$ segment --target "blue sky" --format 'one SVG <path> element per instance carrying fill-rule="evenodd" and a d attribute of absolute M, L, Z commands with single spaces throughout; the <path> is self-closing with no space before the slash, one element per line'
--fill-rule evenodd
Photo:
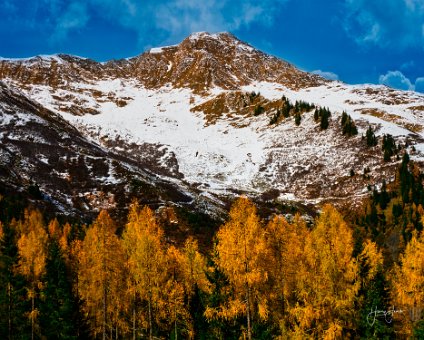
<path fill-rule="evenodd" d="M 27 57 L 40 54 L 69 53 L 103 61 L 137 55 L 151 47 L 178 43 L 192 32 L 199 31 L 217 32 L 229 31 L 241 39 L 260 49 L 289 61 L 304 70 L 311 71 L 349 83 L 382 83 L 393 87 L 424 92 L 424 0 L 329 0 L 325 1 L 305 0 L 211 0 L 205 1 L 179 0 L 1 0 L 0 5 L 0 57 Z"/>

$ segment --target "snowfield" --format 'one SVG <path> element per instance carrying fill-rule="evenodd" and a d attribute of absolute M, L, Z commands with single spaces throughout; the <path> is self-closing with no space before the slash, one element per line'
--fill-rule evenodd
<path fill-rule="evenodd" d="M 215 87 L 206 95 L 195 94 L 189 89 L 175 89 L 169 85 L 156 89 L 146 89 L 133 80 L 114 79 L 95 82 L 91 84 L 76 83 L 71 85 L 68 90 L 59 89 L 55 94 L 49 86 L 35 86 L 28 92 L 29 96 L 59 114 L 72 124 L 88 132 L 91 138 L 100 143 L 122 140 L 128 145 L 133 143 L 155 145 L 158 151 L 166 152 L 158 161 L 164 167 L 168 166 L 167 159 L 175 157 L 178 163 L 178 170 L 183 176 L 184 181 L 206 191 L 222 194 L 230 190 L 239 190 L 260 193 L 277 188 L 285 198 L 313 200 L 325 196 L 332 196 L 335 186 L 346 180 L 351 169 L 360 174 L 366 166 L 372 170 L 381 166 L 381 156 L 371 154 L 365 158 L 360 152 L 361 136 L 369 125 L 374 126 L 377 135 L 390 134 L 402 141 L 413 134 L 416 141 L 414 159 L 423 160 L 424 145 L 422 131 L 411 132 L 403 126 L 424 126 L 424 115 L 415 113 L 408 108 L 424 104 L 424 96 L 409 92 L 407 104 L 383 104 L 378 96 L 365 94 L 368 88 L 384 92 L 385 87 L 368 85 L 353 86 L 333 81 L 323 86 L 306 88 L 295 91 L 276 83 L 255 82 L 240 89 L 249 93 L 254 91 L 269 100 L 278 100 L 284 95 L 293 103 L 297 100 L 304 100 L 330 109 L 333 114 L 330 129 L 321 132 L 313 118 L 313 112 L 303 114 L 300 127 L 295 125 L 292 117 L 274 126 L 269 125 L 270 112 L 257 117 L 222 114 L 214 124 L 207 124 L 205 113 L 190 111 L 193 107 L 230 91 Z M 71 96 L 84 107 L 96 109 L 99 113 L 77 116 L 62 110 L 54 96 Z M 359 135 L 348 140 L 340 134 L 338 118 L 344 110 L 357 122 Z M 348 187 L 344 195 L 350 195 L 349 190 L 354 190 L 358 196 L 366 194 L 363 187 Z M 384 111 L 388 117 L 364 113 L 363 109 Z M 120 106 L 108 98 L 125 98 L 127 105 Z M 96 91 L 105 95 L 101 98 L 93 96 Z M 115 151 L 125 150 L 117 145 Z"/>

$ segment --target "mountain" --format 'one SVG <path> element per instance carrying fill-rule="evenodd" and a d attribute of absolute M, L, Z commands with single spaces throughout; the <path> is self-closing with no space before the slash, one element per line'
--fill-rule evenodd
<path fill-rule="evenodd" d="M 190 35 L 178 45 L 151 49 L 137 57 L 100 63 L 89 59 L 67 55 L 41 56 L 25 59 L 0 59 L 0 95 L 1 181 L 6 187 L 22 191 L 35 184 L 43 198 L 64 211 L 71 208 L 80 213 L 100 208 L 108 202 L 114 206 L 125 206 L 133 195 L 158 204 L 169 202 L 220 206 L 225 197 L 243 193 L 269 200 L 292 201 L 315 204 L 326 201 L 355 204 L 368 194 L 369 187 L 394 180 L 402 150 L 406 150 L 417 164 L 422 164 L 424 153 L 424 96 L 414 92 L 399 91 L 376 85 L 349 85 L 336 81 L 330 81 L 303 71 L 284 61 L 259 51 L 228 33 L 211 34 L 203 32 Z M 343 111 L 354 121 L 358 134 L 345 133 L 342 124 Z M 315 111 L 326 107 L 331 114 L 327 128 L 323 128 Z M 369 126 L 380 142 L 376 146 L 367 146 L 365 135 Z M 384 155 L 381 145 L 384 135 L 390 135 L 390 153 L 394 155 Z M 286 107 L 290 108 L 286 118 L 282 112 Z"/>

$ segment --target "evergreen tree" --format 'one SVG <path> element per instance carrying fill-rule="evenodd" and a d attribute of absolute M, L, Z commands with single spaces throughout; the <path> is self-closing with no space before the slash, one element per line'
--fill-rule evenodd
<path fill-rule="evenodd" d="M 375 243 L 368 241 L 364 244 L 364 248 L 358 258 L 360 269 L 360 277 L 362 282 L 361 287 L 360 294 L 363 298 L 358 330 L 362 337 L 369 339 L 390 339 L 394 337 L 393 323 L 388 321 L 380 315 L 376 314 L 377 310 L 389 311 L 390 303 L 390 297 L 388 288 L 389 283 L 384 274 L 383 269 L 383 257 L 381 253 L 377 248 Z"/>
<path fill-rule="evenodd" d="M 351 116 L 346 114 L 346 112 L 343 112 L 341 121 L 342 131 L 343 135 L 352 136 L 357 135 L 358 132 L 354 121 L 351 117 Z"/>
<path fill-rule="evenodd" d="M 299 126 L 301 122 L 301 115 L 300 113 L 296 113 L 295 116 L 295 122 L 296 126 Z"/>
<path fill-rule="evenodd" d="M 314 112 L 314 118 L 315 122 L 318 122 L 320 118 L 320 116 L 318 108 L 316 108 Z"/>
<path fill-rule="evenodd" d="M 392 156 L 396 154 L 397 152 L 396 144 L 394 138 L 389 134 L 383 136 L 382 144 L 382 148 L 384 157 L 384 161 L 388 162 L 389 161 L 390 161 Z"/>
<path fill-rule="evenodd" d="M 265 113 L 265 108 L 263 106 L 259 105 L 257 105 L 254 110 L 254 116 L 257 116 L 263 113 L 264 111 Z"/>
<path fill-rule="evenodd" d="M 331 115 L 331 113 L 329 109 L 328 108 L 324 108 L 320 107 L 316 113 L 314 113 L 314 119 L 316 116 L 319 117 L 320 125 L 321 130 L 324 130 L 328 128 L 329 124 L 329 119 Z M 318 120 L 317 118 L 316 120 Z"/>
<path fill-rule="evenodd" d="M 54 239 L 50 244 L 48 251 L 48 256 L 46 264 L 46 273 L 44 277 L 45 286 L 42 292 L 42 302 L 40 305 L 40 319 L 41 333 L 48 339 L 74 339 L 81 338 L 79 330 L 80 326 L 77 321 L 81 319 L 79 313 L 78 304 L 72 293 L 72 289 L 70 281 L 68 277 L 64 259 L 57 242 Z"/>
<path fill-rule="evenodd" d="M 341 122 L 341 126 L 344 127 L 347 121 L 348 117 L 347 113 L 344 110 L 342 113 Z"/>
<path fill-rule="evenodd" d="M 2 225 L 0 221 L 0 314 L 0 335 L 8 339 L 27 339 L 31 337 L 31 325 L 25 315 L 30 308 L 30 304 L 27 298 L 26 280 L 15 270 L 18 258 L 18 252 L 16 244 L 16 239 L 15 228 L 10 226 L 17 225 L 13 221 L 11 225 L 7 224 Z"/>
<path fill-rule="evenodd" d="M 377 138 L 374 133 L 373 129 L 369 126 L 366 132 L 366 142 L 368 147 L 372 147 L 377 145 Z"/>

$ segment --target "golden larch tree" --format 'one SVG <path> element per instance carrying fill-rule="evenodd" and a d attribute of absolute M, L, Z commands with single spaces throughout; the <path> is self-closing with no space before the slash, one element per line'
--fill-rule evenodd
<path fill-rule="evenodd" d="M 92 226 L 88 229 L 85 237 L 79 250 L 78 279 L 78 292 L 83 302 L 83 308 L 92 323 L 92 329 L 94 336 L 102 335 L 103 340 L 106 338 L 106 332 L 112 330 L 114 326 L 117 327 L 117 316 L 120 315 L 122 301 L 125 301 L 125 297 L 124 256 L 120 241 L 115 233 L 117 227 L 107 212 L 103 210 L 99 214 Z"/>
<path fill-rule="evenodd" d="M 305 221 L 297 213 L 291 224 L 281 215 L 274 216 L 272 220 L 268 223 L 266 230 L 267 242 L 271 255 L 268 264 L 271 282 L 268 292 L 270 301 L 272 314 L 274 321 L 280 324 L 284 328 L 289 316 L 288 311 L 295 306 L 297 299 L 295 294 L 299 275 L 304 275 L 300 272 L 305 268 L 300 265 L 303 262 L 305 242 L 308 232 Z"/>
<path fill-rule="evenodd" d="M 45 272 L 47 254 L 48 236 L 43 221 L 43 215 L 38 211 L 34 210 L 32 211 L 26 211 L 25 214 L 24 220 L 21 225 L 21 235 L 17 244 L 19 258 L 17 268 L 18 272 L 24 276 L 29 281 L 28 297 L 31 301 L 31 312 L 29 315 L 31 322 L 31 338 L 34 339 L 36 322 L 38 311 L 35 305 L 35 301 L 38 293 L 42 286 L 42 277 Z"/>
<path fill-rule="evenodd" d="M 254 313 L 264 320 L 268 318 L 268 303 L 267 294 L 263 290 L 269 280 L 268 266 L 269 254 L 265 234 L 265 230 L 262 226 L 254 204 L 244 196 L 235 201 L 230 210 L 229 219 L 225 224 L 221 226 L 217 234 L 217 244 L 215 249 L 217 266 L 227 277 L 234 293 L 233 298 L 218 310 L 206 309 L 206 316 L 210 318 L 215 316 L 229 319 L 244 315 L 247 322 L 247 338 L 252 340 L 252 317 Z"/>
<path fill-rule="evenodd" d="M 161 315 L 161 309 L 164 305 L 164 290 L 166 282 L 167 268 L 166 254 L 164 249 L 163 238 L 163 232 L 158 224 L 153 211 L 147 206 L 141 209 L 138 203 L 134 202 L 130 207 L 128 218 L 128 222 L 123 233 L 122 241 L 126 254 L 129 276 L 128 286 L 133 294 L 133 313 L 134 317 L 138 314 L 136 308 L 137 299 L 147 302 L 147 326 L 149 334 L 149 338 L 153 339 L 153 324 L 154 318 L 159 319 Z M 133 325 L 134 338 L 136 326 L 134 318 Z"/>
<path fill-rule="evenodd" d="M 186 334 L 186 338 L 193 338 L 194 334 L 192 322 L 189 317 L 189 311 L 192 298 L 197 288 L 205 292 L 210 292 L 210 284 L 207 278 L 206 273 L 207 269 L 206 260 L 200 253 L 198 249 L 198 242 L 191 237 L 189 237 L 185 242 L 184 247 L 180 250 L 173 246 L 168 248 L 168 257 L 170 281 L 174 281 L 176 285 L 180 285 L 182 289 L 182 296 L 186 302 L 180 309 L 177 309 L 179 303 L 175 302 L 174 306 L 175 324 L 175 334 L 177 334 L 176 328 L 177 322 L 177 315 L 180 319 L 179 322 L 183 321 L 187 329 Z M 174 298 L 178 297 L 174 294 L 173 294 Z"/>
<path fill-rule="evenodd" d="M 358 279 L 358 265 L 352 254 L 354 245 L 352 232 L 336 209 L 330 205 L 325 205 L 319 217 L 316 221 L 316 226 L 307 238 L 304 250 L 304 262 L 299 264 L 299 271 L 297 279 L 297 293 L 298 303 L 291 312 L 297 320 L 299 327 L 296 331 L 303 336 L 316 336 L 326 339 L 333 339 L 342 337 L 345 332 L 352 327 L 351 323 L 354 318 L 354 303 L 360 287 L 360 283 Z"/>
<path fill-rule="evenodd" d="M 424 310 L 424 239 L 423 232 L 419 233 L 414 231 L 411 239 L 408 243 L 404 252 L 400 257 L 400 264 L 395 266 L 393 280 L 393 299 L 394 304 L 398 310 L 402 310 L 402 313 L 396 314 L 397 320 L 401 321 L 402 325 L 401 333 L 405 336 L 411 336 L 415 323 L 423 318 Z"/>

